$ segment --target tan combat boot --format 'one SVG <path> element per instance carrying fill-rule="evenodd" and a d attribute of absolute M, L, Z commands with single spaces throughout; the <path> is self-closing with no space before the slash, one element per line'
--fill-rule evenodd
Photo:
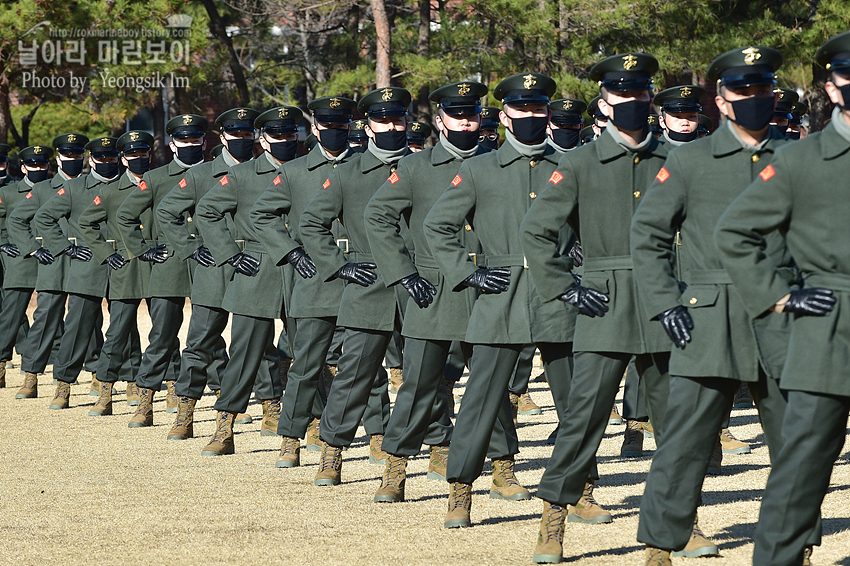
<path fill-rule="evenodd" d="M 514 469 L 515 464 L 513 455 L 505 457 L 491 460 L 492 468 L 492 482 L 490 492 L 490 499 L 500 499 L 517 501 L 531 499 L 531 495 L 528 490 L 521 485 L 516 478 Z"/>
<path fill-rule="evenodd" d="M 281 412 L 281 405 L 280 398 L 276 400 L 262 400 L 263 418 L 261 428 L 261 436 L 277 436 L 277 430 Z"/>
<path fill-rule="evenodd" d="M 529 392 L 528 391 L 518 396 L 518 413 L 521 415 L 538 415 L 542 413 L 541 409 L 532 399 Z"/>
<path fill-rule="evenodd" d="M 238 413 L 235 418 L 235 424 L 249 424 L 253 423 L 253 419 L 250 414 L 244 413 Z M 221 394 L 221 390 L 219 389 L 214 391 L 217 399 L 219 399 Z"/>
<path fill-rule="evenodd" d="M 324 442 L 319 465 L 319 469 L 314 480 L 314 485 L 321 486 L 333 486 L 341 484 L 342 447 L 333 447 Z"/>
<path fill-rule="evenodd" d="M 389 380 L 390 384 L 389 391 L 395 393 L 397 393 L 403 382 L 403 372 L 402 368 L 389 368 Z"/>
<path fill-rule="evenodd" d="M 233 426 L 236 413 L 223 411 L 218 411 L 216 418 L 216 430 L 210 442 L 201 452 L 201 456 L 216 456 L 234 454 L 235 450 L 233 430 Z"/>
<path fill-rule="evenodd" d="M 278 460 L 275 464 L 275 468 L 291 468 L 300 466 L 300 438 L 284 437 L 281 444 L 281 449 Z"/>
<path fill-rule="evenodd" d="M 447 460 L 449 452 L 449 445 L 443 446 L 431 446 L 430 449 L 429 469 L 428 467 L 427 478 L 429 480 L 437 480 L 446 481 L 447 465 Z"/>
<path fill-rule="evenodd" d="M 99 382 L 98 398 L 95 404 L 89 412 L 88 416 L 105 416 L 112 415 L 112 394 L 114 383 L 110 382 Z"/>
<path fill-rule="evenodd" d="M 384 436 L 383 434 L 376 434 L 371 436 L 370 441 L 370 455 L 369 460 L 371 464 L 382 465 L 386 464 L 387 454 L 386 452 L 382 450 L 382 443 Z"/>
<path fill-rule="evenodd" d="M 718 436 L 711 456 L 707 471 L 707 475 L 722 475 L 722 466 L 723 454 L 721 441 L 719 436 Z"/>
<path fill-rule="evenodd" d="M 320 437 L 320 419 L 314 417 L 310 422 L 307 429 L 305 439 L 305 451 L 321 451 L 323 444 Z"/>
<path fill-rule="evenodd" d="M 640 457 L 643 455 L 642 449 L 644 437 L 643 432 L 640 426 L 642 423 L 632 420 L 626 420 L 626 428 L 624 432 L 624 438 L 621 450 L 621 457 L 633 458 Z"/>
<path fill-rule="evenodd" d="M 651 421 L 648 420 L 644 422 L 638 422 L 639 427 L 643 432 L 644 438 L 650 439 L 654 439 L 654 428 Z"/>
<path fill-rule="evenodd" d="M 672 566 L 671 554 L 669 550 L 664 550 L 646 545 L 645 566 Z"/>
<path fill-rule="evenodd" d="M 153 414 L 154 390 L 146 388 L 139 388 L 140 402 L 134 415 L 128 423 L 128 428 L 136 428 L 153 426 Z"/>
<path fill-rule="evenodd" d="M 509 392 L 509 400 L 511 408 L 511 413 L 514 426 L 518 426 L 518 411 L 519 397 L 517 394 Z"/>
<path fill-rule="evenodd" d="M 564 507 L 544 501 L 543 509 L 537 543 L 534 550 L 533 563 L 561 563 L 563 554 L 562 544 L 564 533 L 564 528 L 567 512 Z"/>
<path fill-rule="evenodd" d="M 569 505 L 568 522 L 577 522 L 589 524 L 610 523 L 613 521 L 611 514 L 598 504 L 593 497 L 594 481 L 589 479 L 586 484 L 582 496 L 576 505 Z"/>
<path fill-rule="evenodd" d="M 734 454 L 734 455 L 751 453 L 750 445 L 734 437 L 728 428 L 720 430 L 720 441 L 723 454 Z"/>
<path fill-rule="evenodd" d="M 36 373 L 26 372 L 23 385 L 15 395 L 15 399 L 34 398 L 38 397 L 38 377 Z"/>
<path fill-rule="evenodd" d="M 813 550 L 813 546 L 805 546 L 802 566 L 813 566 L 811 559 L 812 554 Z"/>
<path fill-rule="evenodd" d="M 333 365 L 325 364 L 322 373 L 320 377 L 321 381 L 326 393 L 330 392 L 333 380 L 335 378 L 337 371 L 337 366 Z"/>
<path fill-rule="evenodd" d="M 5 388 L 6 386 L 6 361 L 4 361 L 0 360 L 0 388 Z"/>
<path fill-rule="evenodd" d="M 127 382 L 126 391 L 126 400 L 128 406 L 138 406 L 140 403 L 140 396 L 139 389 L 135 382 Z"/>
<path fill-rule="evenodd" d="M 612 407 L 608 422 L 608 425 L 620 425 L 624 424 L 624 420 L 617 410 L 616 405 L 612 406 Z"/>
<path fill-rule="evenodd" d="M 71 388 L 70 384 L 62 381 L 58 381 L 54 398 L 49 406 L 49 409 L 55 409 L 59 410 L 69 408 L 69 400 Z"/>
<path fill-rule="evenodd" d="M 719 556 L 719 550 L 702 532 L 698 524 L 698 514 L 695 518 L 690 538 L 684 549 L 672 552 L 672 557 L 687 557 L 694 558 L 706 556 Z"/>
<path fill-rule="evenodd" d="M 185 440 L 194 436 L 193 431 L 193 415 L 197 399 L 184 396 L 178 398 L 177 413 L 174 424 L 167 436 L 167 440 Z"/>
<path fill-rule="evenodd" d="M 90 390 L 88 394 L 90 396 L 99 396 L 100 386 L 100 381 L 96 377 L 96 372 L 92 372 L 92 378 Z"/>
<path fill-rule="evenodd" d="M 167 381 L 166 384 L 167 389 L 166 404 L 166 413 L 177 413 L 179 400 L 176 394 L 175 389 L 176 381 Z"/>
<path fill-rule="evenodd" d="M 395 503 L 404 501 L 405 497 L 406 469 L 408 458 L 407 456 L 395 456 L 388 453 L 386 467 L 382 478 L 382 482 L 374 497 L 374 502 L 384 502 Z"/>
<path fill-rule="evenodd" d="M 471 526 L 470 514 L 472 502 L 472 485 L 459 482 L 452 482 L 450 485 L 450 490 L 448 502 L 448 511 L 444 521 L 444 528 L 466 528 Z"/>

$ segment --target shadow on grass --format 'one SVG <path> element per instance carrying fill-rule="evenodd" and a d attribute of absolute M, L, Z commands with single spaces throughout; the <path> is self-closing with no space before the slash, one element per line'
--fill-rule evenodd
<path fill-rule="evenodd" d="M 562 561 L 564 563 L 569 563 L 580 562 L 584 559 L 589 558 L 611 556 L 622 556 L 636 552 L 641 552 L 645 549 L 644 545 L 633 545 L 635 546 L 630 546 L 611 548 L 587 553 L 577 556 L 565 556 Z"/>

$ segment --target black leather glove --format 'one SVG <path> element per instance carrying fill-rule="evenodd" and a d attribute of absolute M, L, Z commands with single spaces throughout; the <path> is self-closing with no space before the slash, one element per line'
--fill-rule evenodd
<path fill-rule="evenodd" d="M 788 300 L 783 307 L 783 312 L 791 313 L 804 316 L 824 316 L 834 309 L 836 302 L 836 298 L 831 290 L 823 288 L 806 288 L 792 291 Z"/>
<path fill-rule="evenodd" d="M 377 275 L 374 271 L 377 267 L 376 263 L 368 262 L 349 262 L 342 267 L 335 273 L 335 277 L 341 278 L 365 287 L 372 285 L 377 279 Z"/>
<path fill-rule="evenodd" d="M 117 270 L 123 268 L 127 263 L 125 259 L 117 252 L 107 257 L 106 262 L 113 270 Z"/>
<path fill-rule="evenodd" d="M 92 259 L 93 255 L 90 249 L 83 246 L 71 245 L 61 253 L 65 255 L 72 259 L 83 261 L 89 261 Z"/>
<path fill-rule="evenodd" d="M 583 254 L 582 247 L 579 241 L 577 239 L 572 248 L 568 251 L 568 256 L 574 260 L 574 267 L 580 267 L 583 263 Z"/>
<path fill-rule="evenodd" d="M 216 263 L 209 249 L 204 246 L 200 246 L 188 257 L 194 260 L 202 266 L 205 267 L 213 267 Z"/>
<path fill-rule="evenodd" d="M 228 260 L 228 263 L 235 268 L 238 273 L 251 277 L 256 276 L 259 272 L 260 261 L 244 252 L 240 252 Z"/>
<path fill-rule="evenodd" d="M 417 272 L 401 279 L 400 283 L 409 293 L 420 308 L 427 308 L 433 301 L 433 297 L 437 291 L 435 287 L 426 279 L 421 277 Z"/>
<path fill-rule="evenodd" d="M 511 273 L 509 268 L 479 268 L 462 282 L 463 285 L 479 289 L 486 293 L 490 293 L 497 294 L 508 290 L 510 282 Z"/>
<path fill-rule="evenodd" d="M 609 310 L 606 304 L 609 300 L 608 296 L 596 290 L 574 284 L 569 287 L 566 292 L 558 298 L 578 308 L 579 312 L 584 315 L 591 317 L 602 317 Z"/>
<path fill-rule="evenodd" d="M 43 248 L 37 248 L 31 255 L 38 260 L 40 264 L 45 265 L 52 264 L 55 260 L 54 256 L 47 249 Z"/>
<path fill-rule="evenodd" d="M 142 261 L 156 263 L 164 263 L 168 257 L 165 244 L 160 244 L 142 253 L 138 258 Z"/>
<path fill-rule="evenodd" d="M 307 253 L 300 247 L 299 247 L 292 250 L 283 257 L 284 262 L 291 264 L 299 275 L 303 278 L 312 278 L 317 272 L 315 264 Z"/>
<path fill-rule="evenodd" d="M 677 348 L 684 349 L 687 343 L 691 341 L 691 336 L 690 332 L 694 327 L 692 319 L 686 307 L 679 305 L 665 311 L 659 315 L 659 319 L 664 329 Z"/>
<path fill-rule="evenodd" d="M 0 245 L 0 252 L 6 253 L 10 257 L 14 258 L 19 256 L 20 252 L 17 246 L 11 243 L 8 243 Z"/>

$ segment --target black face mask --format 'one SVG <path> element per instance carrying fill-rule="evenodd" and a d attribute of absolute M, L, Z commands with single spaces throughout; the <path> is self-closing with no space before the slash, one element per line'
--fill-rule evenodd
<path fill-rule="evenodd" d="M 193 165 L 202 161 L 203 159 L 203 144 L 198 145 L 182 146 L 177 146 L 177 158 L 183 163 L 187 165 Z"/>
<path fill-rule="evenodd" d="M 568 128 L 552 129 L 552 138 L 555 144 L 564 149 L 571 149 L 579 145 L 580 135 L 580 130 Z"/>
<path fill-rule="evenodd" d="M 848 84 L 837 88 L 841 93 L 844 101 L 844 105 L 840 106 L 843 110 L 847 110 L 850 106 L 850 84 Z"/>
<path fill-rule="evenodd" d="M 736 117 L 733 122 L 750 131 L 760 131 L 769 125 L 774 115 L 775 99 L 773 95 L 770 96 L 757 96 L 735 101 L 725 101 L 731 105 Z"/>
<path fill-rule="evenodd" d="M 78 176 L 82 172 L 83 164 L 83 159 L 75 159 L 73 160 L 63 160 L 59 161 L 62 170 L 67 176 L 72 178 Z"/>
<path fill-rule="evenodd" d="M 648 120 L 651 105 L 650 101 L 631 100 L 620 104 L 612 105 L 613 111 L 613 117 L 608 118 L 618 129 L 626 131 L 638 131 L 642 130 L 648 126 Z"/>
<path fill-rule="evenodd" d="M 253 152 L 254 140 L 250 138 L 245 139 L 241 138 L 233 139 L 227 140 L 227 148 L 232 157 L 238 161 L 243 162 L 253 157 Z"/>
<path fill-rule="evenodd" d="M 479 134 L 478 131 L 457 131 L 446 128 L 446 138 L 451 144 L 461 150 L 470 150 L 475 147 L 478 143 Z"/>
<path fill-rule="evenodd" d="M 499 139 L 490 140 L 488 137 L 483 140 L 478 142 L 481 147 L 488 148 L 493 150 L 497 150 L 499 146 Z"/>
<path fill-rule="evenodd" d="M 47 169 L 43 170 L 35 170 L 33 171 L 27 170 L 27 177 L 30 182 L 34 184 L 46 180 L 48 177 L 48 173 Z"/>
<path fill-rule="evenodd" d="M 528 145 L 533 145 L 538 144 L 545 140 L 546 134 L 546 130 L 549 120 L 548 116 L 537 117 L 511 118 L 512 126 L 511 130 L 514 136 L 522 143 Z"/>
<path fill-rule="evenodd" d="M 407 142 L 407 132 L 403 130 L 396 130 L 395 129 L 385 132 L 375 133 L 375 142 L 378 148 L 389 151 L 395 151 L 399 150 L 405 146 Z"/>
<path fill-rule="evenodd" d="M 271 155 L 276 159 L 283 162 L 287 162 L 297 157 L 297 140 L 293 141 L 275 142 L 269 142 Z"/>
<path fill-rule="evenodd" d="M 102 177 L 107 179 L 111 179 L 115 177 L 119 174 L 119 165 L 117 162 L 111 163 L 99 163 L 95 162 L 94 167 L 96 173 Z"/>
<path fill-rule="evenodd" d="M 0 178 L 5 178 L 7 175 L 7 169 L 2 169 L 4 170 L 0 170 Z"/>
<path fill-rule="evenodd" d="M 150 161 L 148 157 L 144 157 L 140 158 L 128 159 L 128 169 L 136 175 L 141 176 L 150 169 Z"/>
<path fill-rule="evenodd" d="M 700 134 L 696 131 L 689 133 L 685 133 L 675 132 L 671 130 L 667 130 L 667 135 L 671 140 L 681 142 L 689 142 L 693 141 L 697 139 Z"/>
<path fill-rule="evenodd" d="M 345 129 L 330 128 L 323 130 L 319 130 L 319 140 L 322 146 L 328 151 L 333 153 L 344 150 L 348 143 L 348 138 L 349 132 Z"/>
<path fill-rule="evenodd" d="M 785 133 L 785 138 L 789 140 L 799 140 L 801 137 L 801 132 L 797 131 L 789 131 Z"/>

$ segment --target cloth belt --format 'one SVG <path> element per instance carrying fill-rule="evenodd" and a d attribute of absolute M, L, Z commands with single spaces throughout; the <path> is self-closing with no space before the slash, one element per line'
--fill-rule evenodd
<path fill-rule="evenodd" d="M 695 270 L 686 272 L 684 279 L 685 283 L 694 285 L 709 284 L 728 285 L 733 283 L 733 282 L 725 269 L 710 269 L 708 270 Z"/>
<path fill-rule="evenodd" d="M 520 254 L 495 254 L 486 256 L 486 262 L 487 267 L 495 268 L 500 267 L 522 267 L 528 269 L 527 263 L 524 255 Z M 480 259 L 477 264 L 482 265 Z"/>
<path fill-rule="evenodd" d="M 835 291 L 850 292 L 850 275 L 837 273 L 817 272 L 804 274 L 805 288 L 820 287 L 830 289 Z"/>
<path fill-rule="evenodd" d="M 234 242 L 241 248 L 243 252 L 250 254 L 266 254 L 267 252 L 264 245 L 259 242 L 249 240 L 245 240 L 241 241 L 237 240 Z"/>
<path fill-rule="evenodd" d="M 356 263 L 365 262 L 374 262 L 373 254 L 369 253 L 357 252 L 353 251 L 349 251 L 347 261 Z"/>
<path fill-rule="evenodd" d="M 633 270 L 633 264 L 631 256 L 611 256 L 607 257 L 591 258 L 584 257 L 583 266 L 585 273 L 591 272 L 621 270 Z"/>

